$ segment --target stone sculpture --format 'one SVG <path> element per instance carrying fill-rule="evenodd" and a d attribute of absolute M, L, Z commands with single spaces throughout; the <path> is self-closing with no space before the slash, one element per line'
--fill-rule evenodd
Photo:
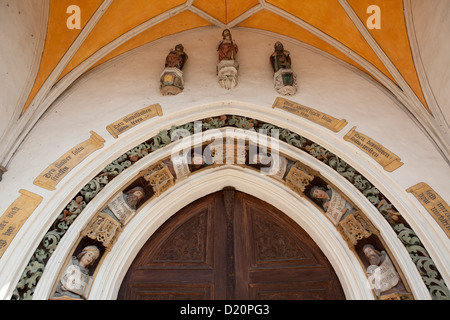
<path fill-rule="evenodd" d="M 274 72 L 274 76 L 273 80 L 276 91 L 282 95 L 294 95 L 297 91 L 297 77 L 295 73 L 291 68 L 291 59 L 289 51 L 286 51 L 282 43 L 278 41 L 274 46 L 275 51 L 271 54 L 270 61 Z"/>
<path fill-rule="evenodd" d="M 76 256 L 72 256 L 58 284 L 54 294 L 51 300 L 79 300 L 86 299 L 92 283 L 92 278 L 89 274 L 89 269 L 100 256 L 100 251 L 96 246 L 93 245 L 87 246 Z"/>
<path fill-rule="evenodd" d="M 322 205 L 323 209 L 332 222 L 336 225 L 344 218 L 348 215 L 356 211 L 351 204 L 344 199 L 337 191 L 332 188 L 328 187 L 328 189 L 316 186 L 311 189 L 310 194 L 311 198 L 313 198 L 322 201 Z"/>
<path fill-rule="evenodd" d="M 369 277 L 369 281 L 377 296 L 379 297 L 384 295 L 388 295 L 393 293 L 406 292 L 405 288 L 402 283 L 400 277 L 395 269 L 395 268 L 389 257 L 385 251 L 378 251 L 372 244 L 368 244 L 363 247 L 363 252 L 370 266 L 366 270 Z"/>
<path fill-rule="evenodd" d="M 175 46 L 175 49 L 170 50 L 170 51 L 166 58 L 165 64 L 165 68 L 160 78 L 160 91 L 164 96 L 169 95 L 176 95 L 180 93 L 184 90 L 184 79 L 182 70 L 185 64 L 188 59 L 188 55 L 184 52 L 184 48 L 182 44 L 179 44 Z"/>
<path fill-rule="evenodd" d="M 220 86 L 224 88 L 229 90 L 237 86 L 238 80 L 238 74 L 239 64 L 237 60 L 238 47 L 236 43 L 232 38 L 231 33 L 229 29 L 225 29 L 222 33 L 223 38 L 220 42 L 217 49 L 218 53 L 218 58 L 219 62 L 217 68 L 217 72 Z"/>

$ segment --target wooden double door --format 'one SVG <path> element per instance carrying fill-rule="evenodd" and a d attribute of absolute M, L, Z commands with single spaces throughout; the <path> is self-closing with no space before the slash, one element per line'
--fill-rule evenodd
<path fill-rule="evenodd" d="M 334 300 L 345 299 L 340 283 L 328 260 L 307 233 L 286 215 L 265 202 L 243 193 L 228 189 L 205 197 L 189 205 L 173 216 L 154 233 L 138 254 L 125 277 L 118 296 L 119 300 L 190 300 L 276 300 Z"/>

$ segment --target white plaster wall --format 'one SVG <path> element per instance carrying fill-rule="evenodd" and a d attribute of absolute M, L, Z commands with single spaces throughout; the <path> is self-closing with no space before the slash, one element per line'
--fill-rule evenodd
<path fill-rule="evenodd" d="M 0 112 L 0 138 L 3 136 L 9 125 L 14 123 L 18 118 L 36 77 L 44 44 L 46 28 L 46 19 L 48 12 L 47 0 L 40 1 L 30 0 L 0 0 Z M 20 60 L 16 58 L 20 56 Z"/>
<path fill-rule="evenodd" d="M 63 206 L 104 166 L 126 151 L 130 141 L 144 141 L 162 129 L 206 116 L 236 111 L 255 116 L 268 121 L 275 118 L 286 127 L 311 138 L 341 156 L 356 168 L 367 174 L 382 191 L 386 190 L 399 197 L 399 205 L 407 211 L 408 218 L 440 267 L 449 265 L 448 239 L 429 215 L 412 196 L 406 193 L 406 189 L 422 181 L 431 185 L 450 204 L 450 168 L 417 126 L 377 84 L 352 68 L 348 68 L 332 59 L 309 50 L 298 43 L 283 39 L 284 47 L 291 52 L 294 69 L 299 77 L 299 92 L 289 99 L 339 118 L 344 118 L 350 123 L 339 133 L 335 134 L 317 125 L 279 110 L 272 110 L 272 104 L 279 95 L 273 89 L 271 68 L 268 62 L 277 38 L 269 34 L 243 29 L 233 30 L 233 37 L 239 45 L 240 78 L 238 88 L 228 91 L 219 87 L 216 76 L 216 46 L 221 37 L 221 29 L 210 27 L 182 33 L 164 38 L 130 52 L 91 71 L 67 91 L 44 116 L 24 142 L 10 163 L 9 170 L 0 184 L 0 212 L 4 212 L 18 196 L 18 190 L 25 189 L 43 196 L 45 201 L 23 228 L 3 257 L 14 260 L 18 269 L 1 271 L 3 278 L 0 289 L 8 283 L 13 286 L 34 250 L 30 243 L 36 246 Z M 104 149 L 95 153 L 67 175 L 54 193 L 33 185 L 33 180 L 49 165 L 73 147 L 89 138 L 91 129 L 107 140 Z M 162 97 L 159 91 L 159 77 L 162 72 L 166 53 L 178 43 L 182 43 L 190 58 L 184 70 L 186 84 L 184 92 L 177 96 Z M 352 126 L 376 140 L 399 156 L 405 165 L 392 173 L 387 173 L 370 158 L 342 139 Z M 132 112 L 155 103 L 161 104 L 164 114 L 162 118 L 155 118 L 115 139 L 106 130 L 107 125 Z M 378 181 L 388 181 L 389 185 L 384 185 Z"/>
<path fill-rule="evenodd" d="M 450 1 L 446 0 L 412 0 L 411 5 L 415 30 L 420 53 L 420 57 L 424 66 L 427 78 L 422 80 L 428 81 L 430 85 L 437 103 L 441 109 L 449 126 L 450 122 L 450 67 L 450 43 L 449 39 L 450 31 Z"/>

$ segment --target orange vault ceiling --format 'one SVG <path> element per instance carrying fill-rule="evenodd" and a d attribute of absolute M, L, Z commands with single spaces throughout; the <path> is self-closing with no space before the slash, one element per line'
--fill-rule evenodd
<path fill-rule="evenodd" d="M 317 48 L 365 72 L 386 86 L 386 83 L 403 91 L 410 91 L 422 106 L 428 110 L 414 64 L 406 27 L 402 0 L 209 0 L 49 0 L 49 9 L 46 38 L 39 69 L 34 85 L 23 108 L 24 113 L 41 90 L 49 90 L 56 83 L 69 76 L 73 81 L 87 71 L 123 53 L 163 37 L 180 32 L 205 26 L 252 28 L 271 32 L 292 38 Z M 67 28 L 68 8 L 71 4 L 79 7 L 81 24 L 79 29 L 71 29 Z M 373 5 L 379 6 L 381 29 L 368 29 L 367 22 L 373 14 L 367 9 Z"/>

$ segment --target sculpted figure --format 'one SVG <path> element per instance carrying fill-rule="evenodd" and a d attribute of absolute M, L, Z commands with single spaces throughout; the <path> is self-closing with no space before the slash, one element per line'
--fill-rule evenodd
<path fill-rule="evenodd" d="M 184 52 L 184 48 L 182 44 L 175 45 L 175 49 L 171 49 L 169 53 L 166 58 L 165 64 L 165 68 L 160 78 L 160 90 L 163 95 L 176 95 L 184 90 L 184 81 L 183 74 L 182 70 L 185 64 L 188 59 L 188 55 Z"/>
<path fill-rule="evenodd" d="M 406 292 L 405 288 L 401 282 L 400 278 L 393 265 L 389 257 L 385 251 L 377 251 L 374 246 L 370 244 L 363 246 L 363 252 L 369 264 L 370 264 L 366 271 L 369 276 L 369 281 L 378 297 L 397 292 Z"/>
<path fill-rule="evenodd" d="M 296 93 L 297 89 L 297 84 L 296 75 L 291 68 L 291 59 L 289 51 L 285 50 L 283 44 L 279 41 L 274 44 L 275 51 L 271 54 L 270 60 L 274 73 L 274 86 L 278 93 L 285 95 L 292 95 Z"/>
<path fill-rule="evenodd" d="M 118 221 L 124 226 L 128 221 L 134 214 L 136 212 L 136 208 L 139 203 L 143 199 L 145 195 L 145 190 L 141 187 L 136 187 L 125 193 L 121 192 L 102 210 L 102 213 L 107 214 L 113 218 Z"/>
<path fill-rule="evenodd" d="M 223 38 L 220 42 L 217 49 L 218 53 L 218 57 L 219 63 L 217 67 L 217 72 L 219 79 L 219 83 L 222 87 L 226 89 L 230 89 L 234 88 L 237 84 L 238 78 L 238 71 L 239 65 L 236 58 L 238 51 L 238 47 L 236 43 L 232 38 L 230 30 L 226 29 L 222 33 Z"/>
<path fill-rule="evenodd" d="M 315 187 L 311 188 L 310 195 L 311 197 L 322 201 L 322 206 L 327 215 L 334 223 L 336 225 L 347 215 L 356 211 L 351 204 L 346 201 L 338 192 L 331 188 L 326 189 L 321 187 Z"/>
<path fill-rule="evenodd" d="M 184 52 L 184 48 L 182 44 L 179 44 L 174 47 L 176 48 L 171 50 L 166 58 L 165 67 L 168 68 L 177 68 L 181 70 L 182 70 L 184 65 L 188 59 L 188 55 Z"/>
<path fill-rule="evenodd" d="M 289 51 L 284 50 L 284 45 L 280 42 L 276 42 L 274 46 L 275 50 L 271 56 L 271 61 L 274 72 L 276 72 L 280 70 L 281 69 L 291 69 L 291 60 Z"/>
<path fill-rule="evenodd" d="M 235 60 L 238 52 L 238 47 L 234 40 L 233 41 L 231 33 L 229 29 L 225 29 L 222 33 L 223 40 L 219 42 L 218 48 L 219 58 L 219 62 L 220 62 L 225 59 L 226 60 Z"/>
<path fill-rule="evenodd" d="M 87 246 L 76 256 L 71 257 L 71 259 L 64 272 L 53 296 L 53 299 L 86 299 L 92 282 L 92 277 L 89 276 L 89 269 L 100 256 L 100 250 L 95 246 Z"/>

